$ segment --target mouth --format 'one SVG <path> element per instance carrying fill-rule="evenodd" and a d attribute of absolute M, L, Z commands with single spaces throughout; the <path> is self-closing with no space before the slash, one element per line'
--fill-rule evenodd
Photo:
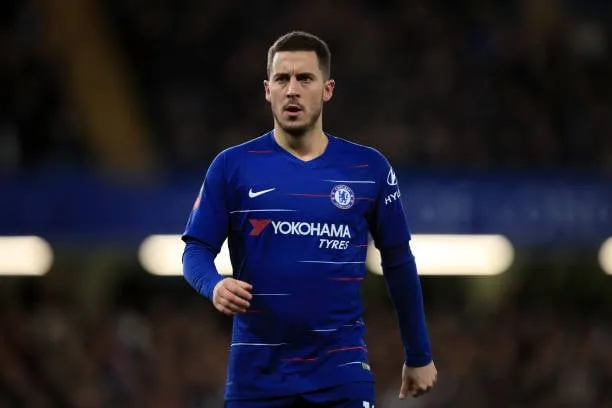
<path fill-rule="evenodd" d="M 299 105 L 295 104 L 289 104 L 291 105 L 286 105 L 283 110 L 284 112 L 290 116 L 296 116 L 300 113 L 301 113 L 303 109 Z"/>

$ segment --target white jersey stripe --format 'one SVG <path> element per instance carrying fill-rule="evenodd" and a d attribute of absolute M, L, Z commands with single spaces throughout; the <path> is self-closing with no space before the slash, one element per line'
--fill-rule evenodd
<path fill-rule="evenodd" d="M 322 181 L 337 183 L 354 183 L 371 184 L 375 184 L 376 182 L 372 180 L 331 180 L 327 179 Z"/>
<path fill-rule="evenodd" d="M 334 264 L 363 264 L 366 262 L 364 261 L 327 261 L 307 260 L 302 260 L 304 261 L 299 261 L 297 262 L 306 263 L 315 263 Z"/>
<path fill-rule="evenodd" d="M 363 362 L 359 361 L 352 361 L 354 362 L 349 362 L 338 365 L 338 367 L 341 367 L 350 365 L 359 364 L 363 364 Z"/>
<path fill-rule="evenodd" d="M 248 209 L 246 210 L 238 210 L 230 211 L 230 214 L 237 213 L 259 212 L 267 212 L 265 211 L 274 212 L 293 212 L 298 210 L 290 209 Z"/>
<path fill-rule="evenodd" d="M 238 346 L 261 346 L 274 347 L 281 346 L 286 344 L 288 343 L 233 343 L 229 346 L 233 347 Z"/>

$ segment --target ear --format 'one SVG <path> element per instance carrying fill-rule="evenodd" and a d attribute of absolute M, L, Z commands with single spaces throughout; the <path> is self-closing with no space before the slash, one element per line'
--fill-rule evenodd
<path fill-rule="evenodd" d="M 328 102 L 332 98 L 334 89 L 335 87 L 335 81 L 332 79 L 328 79 L 330 80 L 325 81 L 324 85 L 323 94 L 323 100 L 324 102 Z"/>
<path fill-rule="evenodd" d="M 266 101 L 270 102 L 271 98 L 270 97 L 270 91 L 269 82 L 268 80 L 264 80 L 263 83 L 265 91 L 265 97 Z"/>

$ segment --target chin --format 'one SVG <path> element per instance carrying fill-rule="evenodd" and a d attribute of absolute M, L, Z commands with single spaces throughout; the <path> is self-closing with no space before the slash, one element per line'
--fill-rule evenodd
<path fill-rule="evenodd" d="M 290 135 L 295 137 L 299 137 L 306 133 L 313 126 L 309 122 L 301 118 L 293 120 L 287 120 L 287 118 L 277 117 L 277 121 L 283 131 Z"/>
<path fill-rule="evenodd" d="M 309 131 L 314 128 L 315 125 L 318 118 L 318 116 L 312 117 L 307 117 L 295 118 L 294 120 L 288 119 L 283 117 L 282 113 L 280 114 L 274 114 L 275 120 L 283 131 L 292 136 L 297 138 L 301 137 Z"/>
<path fill-rule="evenodd" d="M 310 128 L 309 126 L 302 124 L 293 124 L 281 123 L 281 128 L 288 134 L 294 137 L 300 137 L 304 135 Z"/>

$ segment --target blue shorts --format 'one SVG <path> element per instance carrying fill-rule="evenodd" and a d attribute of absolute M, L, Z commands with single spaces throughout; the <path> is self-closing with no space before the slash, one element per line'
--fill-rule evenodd
<path fill-rule="evenodd" d="M 292 396 L 270 399 L 244 400 L 233 400 L 225 402 L 225 408 L 313 408 L 317 407 L 324 408 L 374 408 L 374 382 L 354 382 L 307 393 L 297 396 Z"/>

